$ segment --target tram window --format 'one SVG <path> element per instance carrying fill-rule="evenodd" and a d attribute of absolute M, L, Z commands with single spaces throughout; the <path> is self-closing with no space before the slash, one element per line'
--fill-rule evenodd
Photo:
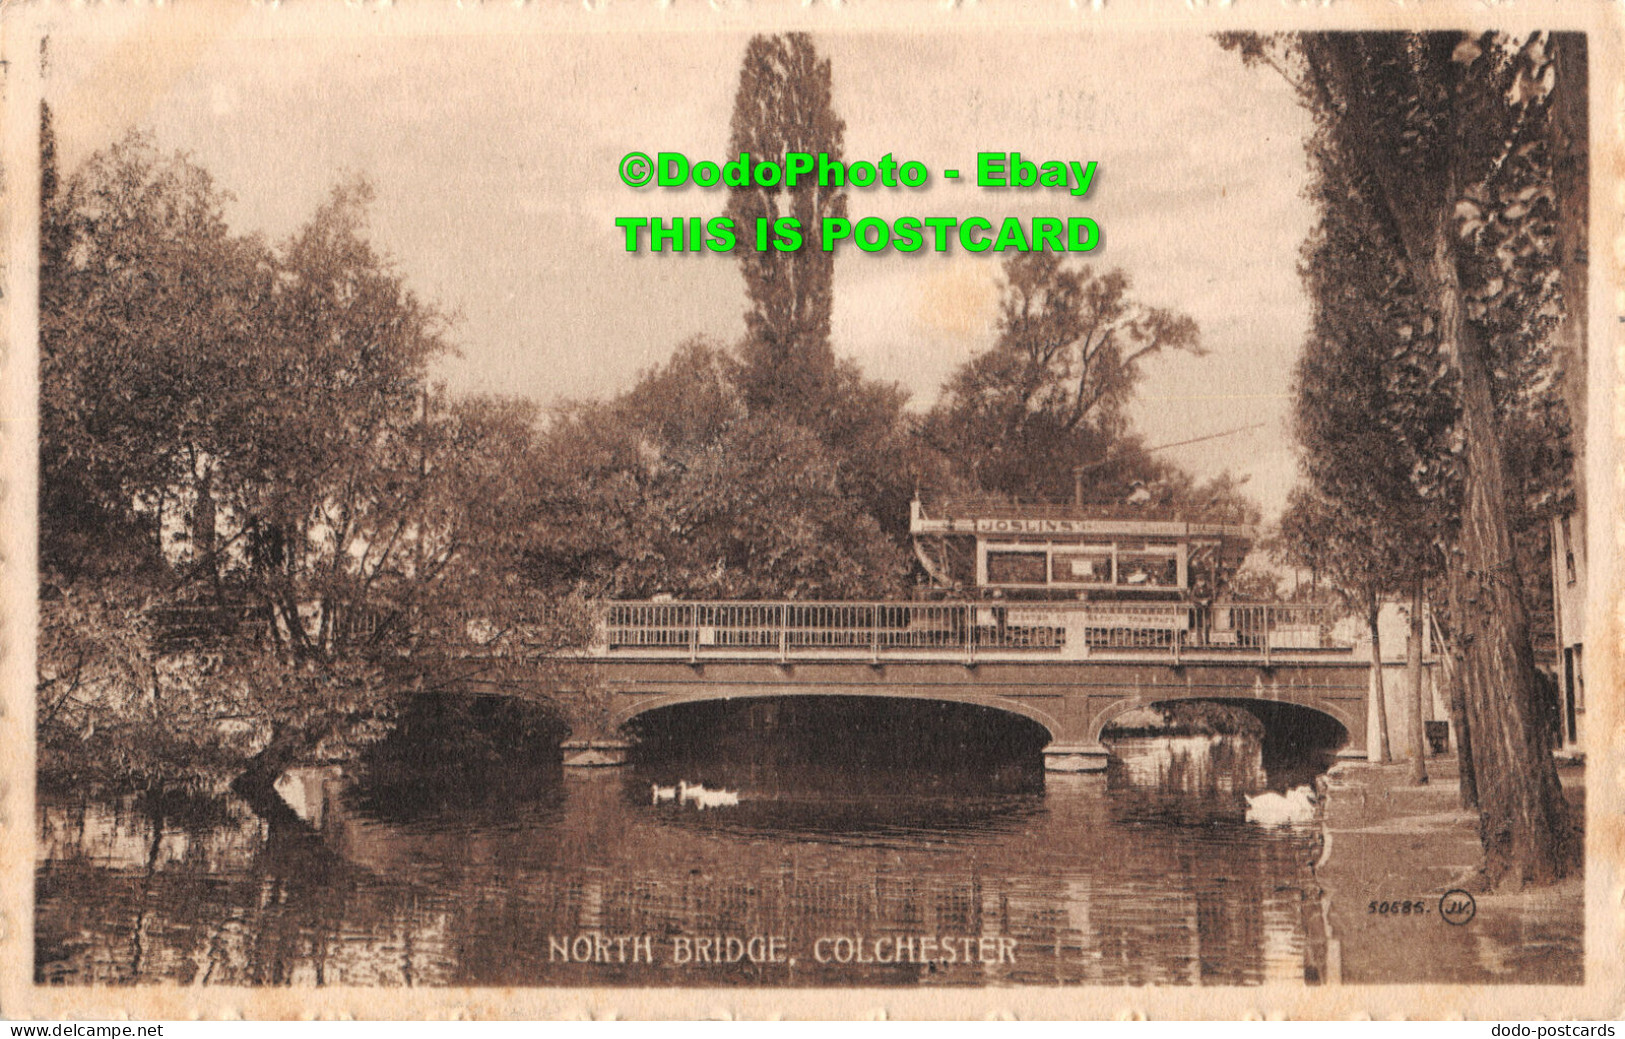
<path fill-rule="evenodd" d="M 1119 584 L 1131 587 L 1174 587 L 1178 585 L 1178 565 L 1176 556 L 1162 553 L 1135 553 L 1123 552 L 1118 556 Z"/>
<path fill-rule="evenodd" d="M 1054 581 L 1058 584 L 1089 584 L 1110 585 L 1113 580 L 1112 555 L 1109 548 L 1103 551 L 1085 552 L 1055 552 L 1053 558 Z"/>
<path fill-rule="evenodd" d="M 1043 552 L 988 552 L 987 557 L 987 579 L 989 584 L 1045 585 L 1048 581 L 1047 554 Z"/>

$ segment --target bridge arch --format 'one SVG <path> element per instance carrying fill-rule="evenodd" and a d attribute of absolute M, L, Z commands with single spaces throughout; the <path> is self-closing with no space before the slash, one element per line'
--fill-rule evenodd
<path fill-rule="evenodd" d="M 1304 703 L 1282 698 L 1213 695 L 1191 696 L 1157 696 L 1153 694 L 1121 698 L 1098 713 L 1093 729 L 1093 738 L 1098 744 L 1112 721 L 1132 710 L 1179 702 L 1202 702 L 1222 704 L 1248 710 L 1268 728 L 1271 722 L 1260 715 L 1266 713 L 1301 712 L 1328 720 L 1342 730 L 1340 745 L 1347 746 L 1356 741 L 1363 730 L 1340 704 L 1328 702 Z"/>
<path fill-rule="evenodd" d="M 626 726 L 641 717 L 657 710 L 691 704 L 740 701 L 797 699 L 802 700 L 831 699 L 843 695 L 839 692 L 789 691 L 764 690 L 759 692 L 735 692 L 725 695 L 712 692 L 684 693 L 642 693 L 625 695 L 627 701 L 611 714 L 610 729 L 623 733 Z M 1050 740 L 1054 741 L 1062 730 L 1062 723 L 1051 714 L 1030 704 L 1006 697 L 944 691 L 933 695 L 877 692 L 864 693 L 861 698 L 917 703 L 952 703 L 982 708 L 1022 717 L 1042 728 Z"/>

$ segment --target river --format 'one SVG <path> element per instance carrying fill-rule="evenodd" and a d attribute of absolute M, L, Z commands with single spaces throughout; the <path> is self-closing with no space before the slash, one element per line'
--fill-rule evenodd
<path fill-rule="evenodd" d="M 296 770 L 279 787 L 292 811 L 267 820 L 232 798 L 189 801 L 42 793 L 38 813 L 36 977 L 42 983 L 537 985 L 1255 984 L 1279 980 L 1318 982 L 1324 959 L 1311 922 L 1319 911 L 1309 869 L 1320 848 L 1314 826 L 1267 828 L 1245 822 L 1243 793 L 1303 780 L 1315 770 L 1303 761 L 1266 769 L 1254 738 L 1189 736 L 1119 739 L 1108 775 L 1045 774 L 1030 753 L 1008 761 L 873 761 L 860 771 L 798 753 L 757 753 L 724 739 L 697 752 L 646 756 L 630 769 L 581 771 L 529 766 L 485 783 L 386 789 L 334 766 Z M 710 810 L 653 801 L 651 787 L 683 779 L 737 790 L 740 804 Z"/>

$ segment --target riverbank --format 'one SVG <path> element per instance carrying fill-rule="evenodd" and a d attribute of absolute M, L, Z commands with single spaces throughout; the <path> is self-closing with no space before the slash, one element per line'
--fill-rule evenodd
<path fill-rule="evenodd" d="M 1423 983 L 1580 984 L 1583 980 L 1584 878 L 1574 875 L 1554 887 L 1517 893 L 1473 896 L 1476 910 L 1468 922 L 1453 925 L 1441 917 L 1441 896 L 1450 888 L 1465 887 L 1480 859 L 1476 813 L 1460 809 L 1458 773 L 1454 759 L 1429 759 L 1430 783 L 1420 786 L 1409 784 L 1407 764 L 1340 763 L 1329 776 L 1323 823 L 1327 843 L 1314 872 L 1323 894 L 1328 932 L 1328 980 L 1352 984 Z M 1558 770 L 1565 791 L 1579 818 L 1584 816 L 1584 767 L 1566 765 Z M 1393 911 L 1395 903 L 1413 903 L 1413 912 Z"/>

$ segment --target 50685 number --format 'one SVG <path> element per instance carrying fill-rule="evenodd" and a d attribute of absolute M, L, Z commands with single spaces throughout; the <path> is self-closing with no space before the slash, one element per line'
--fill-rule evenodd
<path fill-rule="evenodd" d="M 1410 900 L 1380 901 L 1374 900 L 1369 903 L 1368 914 L 1373 915 L 1398 916 L 1419 915 L 1427 914 L 1430 910 L 1427 902 L 1419 900 Z"/>

